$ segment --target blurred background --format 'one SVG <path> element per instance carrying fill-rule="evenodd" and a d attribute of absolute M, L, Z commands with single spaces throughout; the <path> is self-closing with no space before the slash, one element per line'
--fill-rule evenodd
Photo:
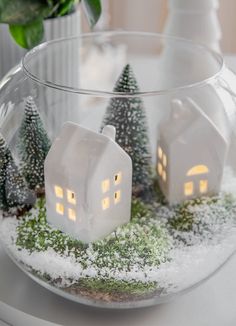
<path fill-rule="evenodd" d="M 96 28 L 97 29 L 125 29 L 152 32 L 162 32 L 167 18 L 168 10 L 168 0 L 121 0 L 117 1 L 111 0 L 102 0 L 103 8 L 103 14 Z M 236 9 L 236 0 L 219 0 L 220 6 L 218 11 L 218 15 L 222 31 L 221 48 L 223 53 L 236 53 L 236 21 L 235 17 Z M 82 18 L 82 31 L 90 31 L 84 17 Z"/>
<path fill-rule="evenodd" d="M 236 9 L 236 0 L 118 0 L 101 0 L 102 4 L 102 14 L 94 29 L 95 31 L 118 30 L 130 30 L 147 32 L 162 33 L 188 38 L 205 44 L 215 50 L 232 57 L 236 52 L 236 21 L 235 17 Z M 71 13 L 63 16 L 49 17 L 45 17 L 44 22 L 44 33 L 38 43 L 27 46 L 24 49 L 17 44 L 9 32 L 8 25 L 1 23 L 1 15 L 0 18 L 0 79 L 13 67 L 18 64 L 28 49 L 43 41 L 48 41 L 59 38 L 67 38 L 81 33 L 79 32 L 89 32 L 90 28 L 85 16 L 85 11 L 80 5 Z M 28 16 L 23 9 L 22 13 L 23 19 Z M 27 36 L 23 40 L 32 39 Z"/>

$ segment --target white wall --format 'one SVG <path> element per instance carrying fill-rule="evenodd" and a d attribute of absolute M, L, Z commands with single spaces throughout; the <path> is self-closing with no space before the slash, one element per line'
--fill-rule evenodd
<path fill-rule="evenodd" d="M 109 29 L 127 29 L 143 31 L 158 32 L 162 31 L 167 14 L 168 0 L 102 0 L 106 5 L 106 10 L 108 10 L 110 14 L 110 18 L 107 25 Z M 236 53 L 236 0 L 220 0 L 219 20 L 221 24 L 223 36 L 222 42 L 222 50 L 226 53 Z M 86 31 L 88 27 L 84 27 Z"/>

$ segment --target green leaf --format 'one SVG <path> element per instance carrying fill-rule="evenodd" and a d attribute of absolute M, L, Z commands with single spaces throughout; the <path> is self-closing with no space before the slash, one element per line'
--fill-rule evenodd
<path fill-rule="evenodd" d="M 15 25 L 24 25 L 37 19 L 37 20 L 42 19 L 48 16 L 51 12 L 53 8 L 50 2 L 43 0 L 0 0 L 0 23 L 5 23 Z"/>
<path fill-rule="evenodd" d="M 65 0 L 65 2 L 64 0 L 60 6 L 59 5 L 57 16 L 63 16 L 71 12 L 75 1 L 73 0 Z"/>
<path fill-rule="evenodd" d="M 10 25 L 9 28 L 11 34 L 17 44 L 26 49 L 30 49 L 40 43 L 40 42 L 43 38 L 44 33 L 43 20 L 36 20 L 36 21 L 23 25 Z"/>
<path fill-rule="evenodd" d="M 97 22 L 100 17 L 102 8 L 101 9 L 101 4 L 100 0 L 82 0 L 84 6 L 84 10 L 87 18 L 91 26 L 93 27 Z"/>

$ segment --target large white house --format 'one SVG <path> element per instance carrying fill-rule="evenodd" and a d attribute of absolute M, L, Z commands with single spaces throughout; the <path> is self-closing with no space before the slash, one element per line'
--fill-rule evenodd
<path fill-rule="evenodd" d="M 191 98 L 187 98 L 181 101 L 177 99 L 172 101 L 172 108 L 169 119 L 160 125 L 160 130 L 157 151 L 157 171 L 160 188 L 170 204 L 174 204 L 189 199 L 199 197 L 205 195 L 213 195 L 218 193 L 220 189 L 224 166 L 229 146 L 229 129 L 224 116 L 224 112 L 215 112 L 211 117 L 207 116 L 199 106 Z"/>
<path fill-rule="evenodd" d="M 78 239 L 86 243 L 100 239 L 112 232 L 114 229 L 130 220 L 131 208 L 132 168 L 132 163 L 130 158 L 127 154 L 115 141 L 115 128 L 112 126 L 105 126 L 102 133 L 100 134 L 84 128 L 76 124 L 68 122 L 63 127 L 60 134 L 53 144 L 47 156 L 45 163 L 45 181 L 47 220 L 57 228 Z"/>

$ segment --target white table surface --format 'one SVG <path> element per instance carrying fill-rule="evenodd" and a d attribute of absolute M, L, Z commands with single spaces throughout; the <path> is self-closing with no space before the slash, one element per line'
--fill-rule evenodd
<path fill-rule="evenodd" d="M 68 326 L 101 326 L 99 325 L 108 326 L 174 326 L 236 326 L 236 255 L 214 276 L 198 288 L 179 298 L 174 302 L 159 306 L 137 310 L 115 311 L 103 310 L 86 307 L 66 300 L 48 291 L 35 283 L 15 266 L 0 248 L 0 326 L 5 326 L 9 324 L 13 326 L 63 325 Z M 232 68 L 236 70 L 236 57 L 228 57 L 227 60 Z"/>

